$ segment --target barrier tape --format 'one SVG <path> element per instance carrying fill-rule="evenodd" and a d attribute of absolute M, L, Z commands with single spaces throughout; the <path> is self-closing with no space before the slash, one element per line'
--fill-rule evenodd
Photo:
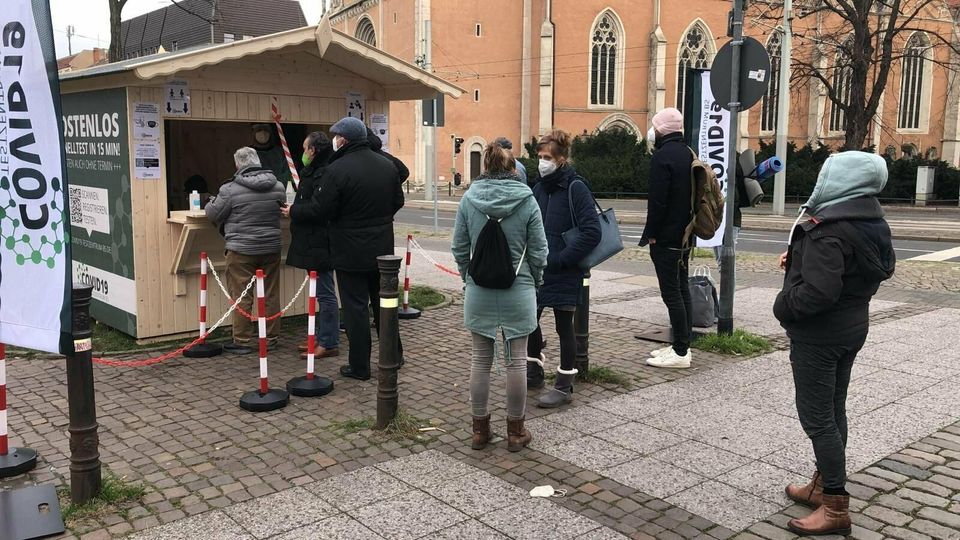
<path fill-rule="evenodd" d="M 185 346 L 175 351 L 170 352 L 155 358 L 140 360 L 111 360 L 103 358 L 93 358 L 93 362 L 100 365 L 115 367 L 142 367 L 160 363 L 173 358 L 178 357 L 185 351 L 201 343 L 213 332 L 221 325 L 223 324 L 240 302 L 249 292 L 256 280 L 254 275 L 250 280 L 241 295 L 233 304 L 209 330 Z"/>
<path fill-rule="evenodd" d="M 411 244 L 418 252 L 418 253 L 439 270 L 447 274 L 458 277 L 461 277 L 459 271 L 452 270 L 438 262 L 421 246 L 415 238 L 410 238 L 409 240 Z"/>
<path fill-rule="evenodd" d="M 281 116 L 279 112 L 278 102 L 276 96 L 272 96 L 272 101 L 271 105 L 272 115 L 278 134 L 286 161 L 291 174 L 295 189 L 299 189 L 300 179 L 285 137 L 281 123 Z"/>
<path fill-rule="evenodd" d="M 300 286 L 296 294 L 290 302 L 280 311 L 266 318 L 268 322 L 283 316 L 297 300 L 302 293 L 309 280 L 309 276 L 306 276 Z M 231 299 L 230 295 L 220 278 L 213 264 L 209 264 L 209 268 L 213 275 L 225 298 Z M 258 320 L 258 318 L 240 307 L 236 302 L 234 309 L 243 316 L 254 322 Z"/>

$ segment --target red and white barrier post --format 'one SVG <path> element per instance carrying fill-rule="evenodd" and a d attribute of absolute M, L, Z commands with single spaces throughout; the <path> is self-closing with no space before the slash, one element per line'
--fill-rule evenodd
<path fill-rule="evenodd" d="M 407 239 L 404 273 L 403 296 L 402 308 L 398 312 L 399 319 L 404 320 L 415 319 L 421 316 L 421 311 L 409 306 L 409 300 L 410 284 L 409 271 L 411 263 L 412 253 L 411 249 L 413 240 L 412 234 L 408 234 Z"/>
<path fill-rule="evenodd" d="M 28 448 L 10 448 L 8 441 L 7 418 L 6 387 L 5 344 L 0 343 L 0 478 L 15 476 L 29 471 L 36 467 L 37 452 Z"/>
<path fill-rule="evenodd" d="M 217 356 L 222 354 L 222 346 L 218 344 L 213 344 L 207 343 L 203 337 L 207 331 L 207 289 L 208 267 L 209 263 L 207 253 L 201 251 L 200 258 L 200 281 L 199 304 L 199 330 L 201 338 L 200 342 L 183 352 L 183 356 L 189 358 L 205 358 Z"/>
<path fill-rule="evenodd" d="M 240 400 L 240 405 L 243 409 L 255 412 L 270 411 L 285 407 L 289 401 L 289 395 L 285 390 L 270 389 L 268 381 L 268 347 L 266 331 L 266 306 L 264 280 L 265 276 L 263 270 L 259 269 L 256 272 L 256 282 L 259 340 L 259 360 L 260 380 L 259 389 L 245 393 Z"/>
<path fill-rule="evenodd" d="M 317 271 L 310 271 L 309 278 L 308 315 L 307 336 L 307 363 L 306 376 L 290 379 L 286 385 L 287 391 L 292 395 L 304 397 L 316 397 L 324 395 L 333 390 L 333 381 L 324 377 L 316 377 L 314 372 L 316 339 L 315 335 L 316 315 Z"/>

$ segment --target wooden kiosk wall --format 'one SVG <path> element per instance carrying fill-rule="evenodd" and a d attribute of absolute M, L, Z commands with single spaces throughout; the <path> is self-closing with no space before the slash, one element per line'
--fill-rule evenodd
<path fill-rule="evenodd" d="M 387 103 L 382 100 L 383 91 L 368 81 L 328 64 L 323 73 L 308 77 L 291 72 L 271 72 L 266 67 L 228 70 L 218 66 L 200 69 L 191 76 L 177 77 L 189 81 L 193 111 L 190 118 L 177 116 L 177 120 L 207 121 L 271 122 L 271 96 L 277 96 L 284 122 L 331 125 L 345 115 L 347 91 L 358 91 L 365 95 L 368 114 L 387 113 Z M 171 264 L 177 253 L 182 225 L 168 222 L 167 177 L 166 152 L 161 152 L 161 180 L 131 180 L 136 288 L 137 292 L 137 339 L 148 341 L 175 334 L 196 333 L 198 326 L 199 279 L 198 264 L 192 264 L 179 274 L 171 273 Z M 128 111 L 132 111 L 135 102 L 163 103 L 163 82 L 153 86 L 132 86 L 127 89 Z M 281 307 L 294 296 L 304 276 L 303 270 L 282 266 L 281 287 Z M 211 275 L 208 288 L 208 325 L 219 318 L 229 306 Z M 211 261 L 223 275 L 223 241 L 208 250 Z M 305 314 L 305 293 L 287 315 Z M 161 143 L 166 148 L 166 134 L 161 121 Z M 282 90 L 284 94 L 268 93 L 270 88 Z M 131 151 L 131 171 L 135 167 Z M 302 141 L 289 141 L 292 146 Z"/>

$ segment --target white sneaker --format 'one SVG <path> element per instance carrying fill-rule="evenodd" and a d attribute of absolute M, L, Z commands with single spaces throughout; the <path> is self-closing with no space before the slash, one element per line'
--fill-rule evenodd
<path fill-rule="evenodd" d="M 678 369 L 685 369 L 690 367 L 691 363 L 691 352 L 688 350 L 687 354 L 683 356 L 678 355 L 671 347 L 670 351 L 660 356 L 647 359 L 646 364 L 654 367 Z"/>
<path fill-rule="evenodd" d="M 650 357 L 655 358 L 662 356 L 666 354 L 672 350 L 672 345 L 668 345 L 668 346 L 655 350 L 650 353 Z"/>

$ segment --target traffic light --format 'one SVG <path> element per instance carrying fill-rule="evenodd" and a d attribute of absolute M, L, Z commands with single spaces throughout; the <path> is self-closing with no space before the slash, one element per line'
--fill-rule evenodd
<path fill-rule="evenodd" d="M 466 139 L 464 139 L 460 137 L 455 137 L 454 140 L 454 153 L 458 155 L 461 151 L 461 147 L 465 140 Z"/>
<path fill-rule="evenodd" d="M 453 182 L 455 186 L 460 186 L 462 182 L 462 175 L 459 171 L 454 174 L 454 182 Z"/>

